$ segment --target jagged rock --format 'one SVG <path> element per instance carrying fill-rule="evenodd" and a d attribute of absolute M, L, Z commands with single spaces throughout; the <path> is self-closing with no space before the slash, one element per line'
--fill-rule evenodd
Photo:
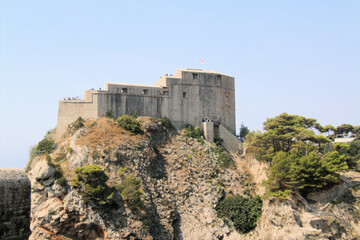
<path fill-rule="evenodd" d="M 249 192 L 263 196 L 265 189 L 262 183 L 267 175 L 267 165 L 245 155 L 241 157 L 234 156 L 236 168 L 230 169 L 222 169 L 217 165 L 215 154 L 210 143 L 201 144 L 197 140 L 185 137 L 182 133 L 169 134 L 149 121 L 145 121 L 147 130 L 144 135 L 132 135 L 110 131 L 109 120 L 96 123 L 96 128 L 102 132 L 93 135 L 86 127 L 75 131 L 72 135 L 58 143 L 58 148 L 53 154 L 59 154 L 69 147 L 73 150 L 66 155 L 67 161 L 59 163 L 68 182 L 68 187 L 61 187 L 54 178 L 55 170 L 40 158 L 34 159 L 33 168 L 29 175 L 32 185 L 32 233 L 29 239 L 184 239 L 221 239 L 225 240 L 246 239 L 286 240 L 319 239 L 360 239 L 359 217 L 351 204 L 347 203 L 335 204 L 327 202 L 326 193 L 321 193 L 321 201 L 314 203 L 309 202 L 298 194 L 281 201 L 269 199 L 263 201 L 263 213 L 254 230 L 245 235 L 238 233 L 231 222 L 218 218 L 215 208 L 219 200 L 225 195 L 234 195 Z M 102 207 L 92 202 L 86 203 L 80 193 L 71 187 L 71 179 L 75 177 L 74 169 L 91 164 L 96 164 L 102 167 L 109 177 L 108 186 L 116 188 L 115 207 Z M 125 177 L 132 173 L 140 179 L 143 193 L 143 209 L 131 210 L 128 202 L 124 202 L 120 196 L 119 186 Z M 346 179 L 350 182 L 346 186 L 354 186 L 355 181 Z M 125 176 L 119 176 L 120 167 Z M 110 138 L 105 138 L 106 134 L 112 134 Z M 98 153 L 98 159 L 93 153 Z M 246 182 L 246 187 L 240 184 Z"/>
<path fill-rule="evenodd" d="M 63 198 L 66 194 L 67 191 L 66 190 L 63 186 L 60 186 L 59 184 L 55 184 L 52 186 L 52 190 L 57 198 Z"/>
<path fill-rule="evenodd" d="M 55 172 L 56 174 L 56 169 L 48 164 L 46 161 L 38 161 L 35 166 L 31 171 L 31 175 L 37 180 L 44 180 L 54 176 Z"/>

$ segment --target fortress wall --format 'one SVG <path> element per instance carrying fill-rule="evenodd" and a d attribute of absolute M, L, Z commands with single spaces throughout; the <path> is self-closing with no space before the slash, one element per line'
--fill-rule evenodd
<path fill-rule="evenodd" d="M 242 151 L 242 142 L 234 135 L 223 126 L 221 125 L 220 124 L 218 129 L 219 131 L 219 137 L 223 139 L 223 146 L 229 151 L 233 153 L 235 153 L 238 151 Z"/>
<path fill-rule="evenodd" d="M 27 239 L 30 234 L 30 211 L 31 197 L 30 199 L 31 186 L 30 181 L 25 173 L 19 169 L 0 169 L 0 239 L 5 240 L 16 239 L 23 240 Z"/>
<path fill-rule="evenodd" d="M 99 96 L 98 109 L 99 117 L 105 116 L 107 111 L 112 111 L 115 118 L 117 118 L 123 115 L 136 115 L 140 116 L 161 117 L 161 110 L 159 104 L 161 104 L 160 97 L 158 96 L 149 96 L 129 94 L 117 94 L 105 93 L 100 95 Z"/>
<path fill-rule="evenodd" d="M 105 88 L 108 93 L 123 93 L 121 89 L 127 89 L 127 92 L 123 94 L 143 95 L 152 96 L 159 96 L 160 94 L 160 87 L 147 85 L 128 84 L 118 83 L 105 83 Z M 143 90 L 147 90 L 146 94 L 145 92 L 144 94 Z"/>
<path fill-rule="evenodd" d="M 94 120 L 98 118 L 98 91 L 85 91 L 88 97 L 92 101 L 80 100 L 59 101 L 58 112 L 57 128 L 56 133 L 56 139 L 60 138 L 62 134 L 64 134 L 67 129 L 68 125 L 76 120 L 80 116 L 84 119 L 90 119 Z"/>
<path fill-rule="evenodd" d="M 175 127 L 182 128 L 189 124 L 196 126 L 201 126 L 204 118 L 209 117 L 218 122 L 235 135 L 235 99 L 234 78 L 226 75 L 210 71 L 205 71 L 193 69 L 176 69 L 176 76 L 162 76 L 155 86 L 117 83 L 106 83 L 105 87 L 106 91 L 96 91 L 92 90 L 84 92 L 84 97 L 87 101 L 60 101 L 59 105 L 58 124 L 57 134 L 64 132 L 69 124 L 74 121 L 80 116 L 86 119 L 96 119 L 99 117 L 105 116 L 107 111 L 112 111 L 116 118 L 125 114 L 130 115 L 134 114 L 139 116 L 162 117 L 167 117 L 173 122 Z"/>
<path fill-rule="evenodd" d="M 199 112 L 199 86 L 193 85 L 191 81 L 187 79 L 173 79 L 168 87 L 170 92 L 170 98 L 168 102 L 168 105 L 162 106 L 162 116 L 168 116 L 173 122 L 176 128 L 182 128 L 189 124 L 196 126 L 201 126 L 202 118 Z"/>

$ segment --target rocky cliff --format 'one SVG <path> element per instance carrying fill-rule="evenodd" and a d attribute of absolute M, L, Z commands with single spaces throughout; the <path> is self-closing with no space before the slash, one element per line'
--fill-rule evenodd
<path fill-rule="evenodd" d="M 355 173 L 347 173 L 343 175 L 343 184 L 336 190 L 331 190 L 327 193 L 315 194 L 309 201 L 296 194 L 285 200 L 267 199 L 263 200 L 263 213 L 255 229 L 247 234 L 241 234 L 235 230 L 232 222 L 219 218 L 215 208 L 221 198 L 238 194 L 248 196 L 257 194 L 261 196 L 266 192 L 261 183 L 266 177 L 266 165 L 260 163 L 249 156 L 232 156 L 234 162 L 225 166 L 219 162 L 219 155 L 214 145 L 185 136 L 183 132 L 178 132 L 165 127 L 161 121 L 155 121 L 148 118 L 141 118 L 143 134 L 133 135 L 119 127 L 112 120 L 104 118 L 94 122 L 85 122 L 83 127 L 70 129 L 66 136 L 58 142 L 56 150 L 48 156 L 36 155 L 30 164 L 28 174 L 32 184 L 31 231 L 30 239 L 312 239 L 356 239 L 360 237 L 359 222 L 359 176 Z M 87 165 L 98 165 L 105 171 L 109 178 L 106 185 L 114 191 L 112 206 L 100 205 L 90 201 L 85 201 L 84 197 L 72 184 L 75 174 L 75 169 Z M 134 209 L 123 198 L 120 192 L 122 181 L 131 174 L 141 181 L 142 207 Z"/>

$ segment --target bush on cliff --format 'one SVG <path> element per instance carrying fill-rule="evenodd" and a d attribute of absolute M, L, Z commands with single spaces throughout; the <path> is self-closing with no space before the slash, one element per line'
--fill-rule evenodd
<path fill-rule="evenodd" d="M 197 141 L 203 144 L 204 143 L 203 134 L 203 133 L 200 127 L 194 127 L 190 125 L 187 125 L 184 131 L 184 135 L 187 137 L 189 137 L 197 139 Z"/>
<path fill-rule="evenodd" d="M 113 193 L 112 189 L 111 191 L 106 184 L 109 178 L 102 168 L 96 165 L 89 165 L 84 167 L 78 168 L 75 171 L 76 175 L 73 181 L 72 186 L 79 191 L 80 194 L 83 195 L 85 203 L 92 201 L 99 205 L 109 205 L 112 203 Z"/>
<path fill-rule="evenodd" d="M 42 140 L 41 140 L 35 148 L 35 155 L 47 153 L 51 153 L 55 150 L 57 146 L 55 142 L 51 139 L 47 137 L 46 137 Z"/>
<path fill-rule="evenodd" d="M 120 192 L 123 199 L 129 206 L 131 210 L 136 210 L 134 209 L 142 208 L 143 204 L 141 197 L 144 193 L 140 190 L 141 186 L 141 181 L 135 177 L 133 173 L 131 173 L 122 181 L 119 187 Z"/>
<path fill-rule="evenodd" d="M 126 130 L 132 134 L 134 135 L 137 134 L 141 134 L 142 132 L 141 128 L 140 127 L 141 125 L 139 121 L 135 118 L 131 116 L 125 115 L 123 115 L 116 120 L 116 123 L 125 130 Z"/>
<path fill-rule="evenodd" d="M 171 120 L 166 117 L 162 118 L 151 118 L 151 121 L 160 125 L 167 129 L 172 130 L 174 129 L 174 127 L 171 121 Z"/>
<path fill-rule="evenodd" d="M 237 195 L 236 196 L 230 197 L 220 200 L 216 207 L 217 215 L 224 220 L 228 220 L 232 221 L 236 230 L 242 233 L 247 233 L 254 229 L 257 225 L 257 221 L 262 213 L 262 202 L 259 196 L 257 196 L 254 198 L 247 198 Z"/>

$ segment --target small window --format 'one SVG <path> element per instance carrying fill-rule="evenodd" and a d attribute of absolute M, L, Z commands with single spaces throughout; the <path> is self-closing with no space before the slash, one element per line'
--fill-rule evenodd
<path fill-rule="evenodd" d="M 163 91 L 163 95 L 166 96 L 170 95 L 169 94 L 169 92 L 167 91 Z"/>
<path fill-rule="evenodd" d="M 185 92 L 183 92 L 183 98 L 187 98 L 187 93 Z"/>
<path fill-rule="evenodd" d="M 143 91 L 143 95 L 148 95 L 149 94 L 149 90 L 148 89 L 144 89 Z"/>
<path fill-rule="evenodd" d="M 128 89 L 126 88 L 122 88 L 121 93 L 128 93 Z"/>
<path fill-rule="evenodd" d="M 192 79 L 198 79 L 198 74 L 193 73 L 192 75 Z"/>
<path fill-rule="evenodd" d="M 217 75 L 216 78 L 217 80 L 221 80 L 221 75 Z"/>

